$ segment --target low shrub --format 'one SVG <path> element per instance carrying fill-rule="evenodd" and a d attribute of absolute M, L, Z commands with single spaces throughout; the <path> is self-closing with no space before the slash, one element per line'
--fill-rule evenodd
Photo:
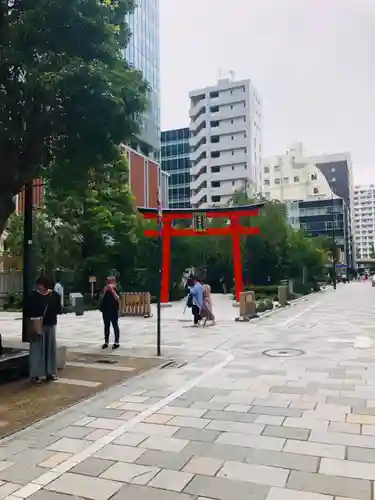
<path fill-rule="evenodd" d="M 256 307 L 256 311 L 257 313 L 261 313 L 265 312 L 267 308 L 266 309 L 266 304 L 263 302 L 259 302 Z"/>
<path fill-rule="evenodd" d="M 273 310 L 274 304 L 273 306 L 273 302 L 272 300 L 268 300 L 264 302 L 266 303 L 265 304 L 266 310 Z"/>

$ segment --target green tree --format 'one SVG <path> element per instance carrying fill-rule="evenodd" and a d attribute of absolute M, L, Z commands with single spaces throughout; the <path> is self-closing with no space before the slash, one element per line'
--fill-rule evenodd
<path fill-rule="evenodd" d="M 140 230 L 134 206 L 134 201 L 129 186 L 128 165 L 124 155 L 105 169 L 105 174 L 94 169 L 87 172 L 85 183 L 69 185 L 63 183 L 48 191 L 46 198 L 46 207 L 51 219 L 57 213 L 63 223 L 73 228 L 78 237 L 80 244 L 80 251 L 74 264 L 79 271 L 81 284 L 87 283 L 87 275 L 96 275 L 99 281 L 104 279 L 111 269 L 117 269 L 120 273 L 122 280 L 127 280 L 128 274 L 135 262 L 136 246 Z"/>
<path fill-rule="evenodd" d="M 121 51 L 127 44 L 130 34 L 126 22 L 127 14 L 134 10 L 135 0 L 37 0 L 2 0 L 0 9 L 0 234 L 14 208 L 12 198 L 21 190 L 25 183 L 40 175 L 53 187 L 63 184 L 72 187 L 86 182 L 88 171 L 105 172 L 109 165 L 118 158 L 120 142 L 129 140 L 136 131 L 140 115 L 144 109 L 147 86 L 139 73 L 125 64 Z"/>
<path fill-rule="evenodd" d="M 72 269 L 72 263 L 76 262 L 77 256 L 79 253 L 79 236 L 75 231 L 73 227 L 57 218 L 49 218 L 48 214 L 43 210 L 38 210 L 35 214 L 34 218 L 33 233 L 35 271 L 52 275 L 56 269 Z M 23 214 L 13 214 L 10 218 L 8 224 L 8 235 L 5 243 L 6 251 L 6 255 L 17 258 L 21 262 L 23 255 Z"/>

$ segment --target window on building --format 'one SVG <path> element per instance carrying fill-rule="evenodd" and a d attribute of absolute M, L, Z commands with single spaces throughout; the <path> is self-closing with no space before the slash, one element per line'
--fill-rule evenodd
<path fill-rule="evenodd" d="M 212 167 L 211 168 L 211 173 L 219 173 L 220 171 L 220 167 L 216 166 Z"/>
<path fill-rule="evenodd" d="M 218 151 L 212 151 L 211 154 L 211 158 L 219 158 L 220 156 L 220 152 Z"/>
<path fill-rule="evenodd" d="M 331 170 L 332 173 L 335 173 L 336 171 L 335 167 L 332 167 Z"/>
<path fill-rule="evenodd" d="M 299 176 L 294 176 L 294 183 L 299 183 L 300 179 L 299 180 Z"/>
<path fill-rule="evenodd" d="M 220 136 L 211 136 L 211 143 L 219 143 L 220 141 Z"/>
<path fill-rule="evenodd" d="M 319 194 L 319 189 L 315 187 L 313 189 L 313 193 L 315 194 Z"/>
<path fill-rule="evenodd" d="M 332 179 L 332 182 L 336 182 L 336 178 L 334 176 Z"/>
<path fill-rule="evenodd" d="M 317 179 L 317 174 L 311 174 L 311 179 L 312 181 L 316 181 Z"/>
<path fill-rule="evenodd" d="M 279 171 L 280 170 L 280 166 L 279 165 L 275 165 L 274 167 L 274 171 Z"/>
<path fill-rule="evenodd" d="M 232 134 L 231 139 L 232 140 L 234 140 L 234 136 Z"/>
<path fill-rule="evenodd" d="M 211 113 L 215 113 L 219 112 L 219 106 L 212 106 L 210 107 L 210 111 Z"/>
<path fill-rule="evenodd" d="M 286 184 L 290 183 L 289 182 L 289 177 L 284 177 L 283 179 L 283 183 Z"/>
<path fill-rule="evenodd" d="M 231 104 L 230 109 L 233 110 L 233 105 L 232 106 Z"/>
<path fill-rule="evenodd" d="M 212 200 L 213 203 L 217 203 L 221 201 L 221 196 L 217 195 L 216 196 L 212 196 L 211 200 Z"/>
<path fill-rule="evenodd" d="M 274 184 L 281 184 L 281 179 L 279 178 L 275 178 L 274 182 L 276 183 Z"/>
<path fill-rule="evenodd" d="M 233 179 L 232 184 L 233 187 L 235 185 L 235 181 Z"/>
<path fill-rule="evenodd" d="M 269 167 L 265 166 L 267 167 L 264 167 L 264 173 L 269 173 L 270 170 Z"/>
<path fill-rule="evenodd" d="M 215 120 L 216 121 L 211 121 L 210 124 L 211 128 L 215 128 L 219 126 L 219 121 Z"/>
<path fill-rule="evenodd" d="M 231 124 L 234 124 L 234 120 L 231 120 Z"/>
<path fill-rule="evenodd" d="M 232 170 L 233 172 L 235 168 L 236 167 L 232 166 Z"/>
<path fill-rule="evenodd" d="M 219 188 L 221 184 L 220 181 L 212 181 L 211 183 L 211 187 L 214 188 Z"/>
<path fill-rule="evenodd" d="M 268 185 L 266 186 L 270 185 L 270 183 L 269 179 L 265 179 L 264 181 L 264 185 Z"/>
<path fill-rule="evenodd" d="M 210 98 L 215 98 L 219 97 L 219 92 L 217 91 L 213 91 L 211 92 L 210 93 Z"/>

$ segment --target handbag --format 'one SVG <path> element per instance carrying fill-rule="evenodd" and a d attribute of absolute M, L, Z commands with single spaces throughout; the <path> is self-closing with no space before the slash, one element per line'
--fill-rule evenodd
<path fill-rule="evenodd" d="M 191 294 L 189 294 L 187 300 L 187 304 L 186 304 L 188 308 L 192 308 L 193 304 L 193 296 L 192 298 Z"/>
<path fill-rule="evenodd" d="M 47 304 L 42 317 L 32 318 L 28 318 L 27 323 L 27 337 L 29 342 L 36 339 L 37 337 L 42 335 L 43 331 L 43 324 L 44 320 L 48 307 L 48 302 Z"/>

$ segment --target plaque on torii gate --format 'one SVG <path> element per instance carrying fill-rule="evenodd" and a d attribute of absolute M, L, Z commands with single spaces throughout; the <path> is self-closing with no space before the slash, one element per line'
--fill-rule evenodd
<path fill-rule="evenodd" d="M 160 300 L 162 304 L 168 303 L 169 299 L 170 264 L 170 249 L 172 237 L 204 236 L 230 236 L 232 240 L 232 250 L 235 290 L 236 301 L 239 301 L 240 294 L 243 290 L 243 280 L 240 241 L 241 236 L 260 234 L 257 226 L 248 227 L 242 225 L 240 219 L 243 217 L 251 217 L 259 215 L 259 209 L 263 207 L 265 203 L 260 203 L 251 205 L 198 209 L 163 209 L 160 221 L 160 210 L 151 208 L 138 207 L 138 211 L 147 220 L 154 220 L 158 221 L 158 229 L 146 229 L 143 236 L 150 237 L 160 237 L 162 241 L 161 283 Z M 228 225 L 224 227 L 206 227 L 205 220 L 219 218 L 228 220 Z M 193 219 L 193 227 L 189 228 L 183 228 L 173 227 L 172 223 L 178 219 L 183 220 Z"/>

